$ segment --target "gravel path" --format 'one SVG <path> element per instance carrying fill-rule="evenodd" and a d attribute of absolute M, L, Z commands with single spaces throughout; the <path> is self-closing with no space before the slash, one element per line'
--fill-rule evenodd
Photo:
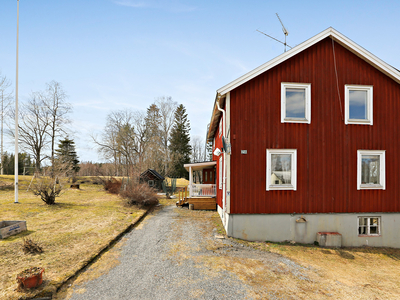
<path fill-rule="evenodd" d="M 168 206 L 147 220 L 141 229 L 135 229 L 127 236 L 127 240 L 121 250 L 120 263 L 106 274 L 79 287 L 80 289 L 85 288 L 85 292 L 81 294 L 73 293 L 71 299 L 75 300 L 88 299 L 166 299 L 248 299 L 247 294 L 248 287 L 244 284 L 234 275 L 222 270 L 210 273 L 210 269 L 198 263 L 195 259 L 188 257 L 191 253 L 199 250 L 201 234 L 193 222 L 187 222 L 178 232 L 173 225 L 179 216 L 174 210 L 174 206 Z M 183 239 L 176 242 L 177 234 Z M 213 238 L 212 231 L 209 238 Z"/>
<path fill-rule="evenodd" d="M 214 221 L 218 217 L 215 212 L 199 211 L 190 211 L 184 208 L 177 208 L 173 206 L 168 206 L 146 218 L 140 226 L 127 235 L 120 249 L 119 264 L 110 268 L 109 272 L 93 280 L 78 280 L 79 284 L 73 284 L 69 293 L 68 299 L 77 300 L 150 299 L 281 299 L 284 293 L 286 299 L 296 299 L 297 288 L 279 284 L 273 291 L 269 289 L 272 278 L 292 278 L 294 282 L 312 282 L 307 276 L 307 269 L 282 256 L 244 246 L 231 239 L 217 239 Z"/>

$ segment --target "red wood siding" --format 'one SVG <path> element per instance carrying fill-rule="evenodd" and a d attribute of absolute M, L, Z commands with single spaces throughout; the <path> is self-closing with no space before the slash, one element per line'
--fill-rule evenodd
<path fill-rule="evenodd" d="M 340 97 L 339 101 L 335 74 L 332 41 L 329 37 L 315 45 L 231 91 L 231 140 L 232 144 L 231 167 L 231 213 L 293 213 L 400 212 L 400 138 L 399 134 L 400 122 L 400 85 L 340 45 L 335 42 L 335 50 Z M 266 152 L 267 148 L 297 149 L 297 191 L 266 191 Z M 281 82 L 290 82 L 311 83 L 311 124 L 281 123 Z M 344 125 L 344 84 L 373 85 L 373 125 Z M 386 150 L 386 190 L 357 190 L 357 150 Z M 241 154 L 241 150 L 247 150 L 247 154 Z"/>

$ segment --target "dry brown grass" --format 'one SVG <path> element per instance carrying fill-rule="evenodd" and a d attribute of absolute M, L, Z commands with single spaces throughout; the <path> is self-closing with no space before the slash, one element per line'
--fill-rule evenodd
<path fill-rule="evenodd" d="M 191 258 L 196 260 L 200 269 L 211 277 L 223 270 L 234 274 L 242 281 L 250 287 L 249 294 L 252 299 L 400 299 L 400 249 L 384 248 L 353 248 L 331 249 L 322 248 L 312 245 L 306 245 L 281 243 L 249 242 L 236 239 L 230 239 L 233 244 L 232 250 L 226 247 L 221 251 L 221 239 L 205 240 L 201 247 L 212 252 L 212 254 L 191 256 L 189 251 L 185 249 L 186 259 Z M 213 227 L 223 234 L 223 228 L 217 212 L 195 211 L 176 209 L 180 216 L 176 221 L 181 226 L 189 219 L 196 224 L 204 236 L 209 236 Z M 247 247 L 241 248 L 240 243 L 258 250 L 250 253 Z M 179 255 L 183 252 L 175 251 Z M 177 244 L 171 246 L 183 246 Z M 235 248 L 235 244 L 240 246 Z"/>
<path fill-rule="evenodd" d="M 26 176 L 20 176 L 19 183 L 19 204 L 14 204 L 14 189 L 0 189 L 1 220 L 27 220 L 28 231 L 19 234 L 0 241 L 0 267 L 2 271 L 0 275 L 0 299 L 17 299 L 23 297 L 31 297 L 36 294 L 55 290 L 60 284 L 79 269 L 115 237 L 145 211 L 123 206 L 119 197 L 105 193 L 101 185 L 81 184 L 81 190 L 67 189 L 61 197 L 57 198 L 56 204 L 51 206 L 45 204 L 37 197 L 25 190 L 32 177 Z M 32 266 L 40 266 L 45 268 L 44 284 L 38 290 L 19 292 L 15 290 L 17 286 L 15 278 L 18 273 Z M 34 233 L 34 238 L 39 239 L 44 252 L 36 255 L 24 254 L 21 247 L 22 239 Z M 0 183 L 13 183 L 13 176 L 0 176 Z"/>

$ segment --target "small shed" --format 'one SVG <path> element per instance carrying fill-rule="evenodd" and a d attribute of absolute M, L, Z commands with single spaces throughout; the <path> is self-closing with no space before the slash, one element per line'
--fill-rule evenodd
<path fill-rule="evenodd" d="M 152 187 L 157 190 L 162 190 L 162 182 L 163 182 L 165 178 L 153 169 L 147 169 L 147 170 L 143 172 L 140 176 L 140 182 L 143 183 L 147 182 L 149 186 Z"/>

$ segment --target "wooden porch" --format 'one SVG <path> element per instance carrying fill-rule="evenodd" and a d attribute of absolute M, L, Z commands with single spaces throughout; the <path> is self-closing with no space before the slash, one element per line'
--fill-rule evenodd
<path fill-rule="evenodd" d="M 193 204 L 193 209 L 196 210 L 216 210 L 216 196 L 194 196 L 190 197 L 189 194 L 188 186 L 187 186 L 179 192 L 179 197 L 177 203 L 176 201 L 176 206 L 181 206 Z"/>

